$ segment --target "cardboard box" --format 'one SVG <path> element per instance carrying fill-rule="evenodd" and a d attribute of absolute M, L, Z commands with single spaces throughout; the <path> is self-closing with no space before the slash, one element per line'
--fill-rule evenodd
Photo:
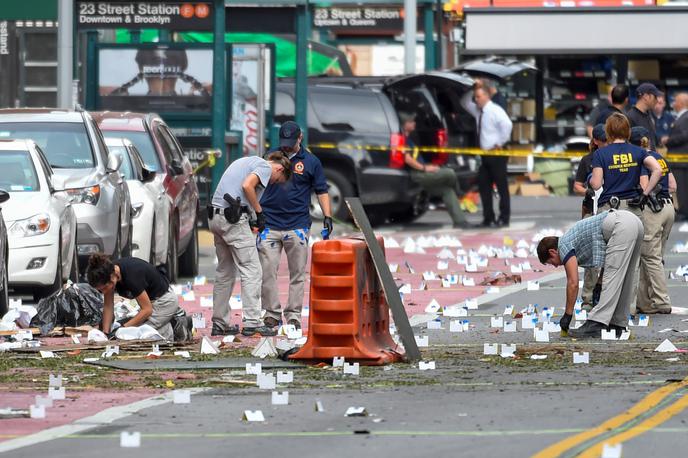
<path fill-rule="evenodd" d="M 550 192 L 548 188 L 543 184 L 541 183 L 521 183 L 518 191 L 520 195 L 525 196 L 549 196 Z"/>
<path fill-rule="evenodd" d="M 516 99 L 518 100 L 509 100 L 507 104 L 507 111 L 510 116 L 514 117 L 518 117 L 522 116 L 522 104 L 521 100 Z"/>
<path fill-rule="evenodd" d="M 522 116 L 529 118 L 534 118 L 536 114 L 536 109 L 535 100 L 533 99 L 524 99 L 522 102 Z"/>

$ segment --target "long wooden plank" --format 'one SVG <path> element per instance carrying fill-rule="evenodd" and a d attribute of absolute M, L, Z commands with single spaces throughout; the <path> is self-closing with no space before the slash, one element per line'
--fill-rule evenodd
<path fill-rule="evenodd" d="M 388 303 L 391 309 L 395 325 L 405 349 L 407 359 L 414 361 L 420 360 L 421 356 L 397 287 L 382 250 L 378 243 L 364 209 L 359 198 L 347 197 L 345 201 L 350 211 L 355 223 L 364 235 L 366 242 Z"/>

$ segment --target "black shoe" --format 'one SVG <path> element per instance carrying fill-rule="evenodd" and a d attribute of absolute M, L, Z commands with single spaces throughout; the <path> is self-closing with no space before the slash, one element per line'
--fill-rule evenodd
<path fill-rule="evenodd" d="M 601 338 L 601 330 L 608 330 L 608 326 L 598 322 L 590 320 L 586 320 L 580 328 L 574 329 L 570 329 L 568 333 L 569 337 L 580 339 L 587 338 Z"/>
<path fill-rule="evenodd" d="M 501 219 L 500 219 L 496 221 L 495 225 L 498 227 L 509 227 L 509 221 Z"/>
<path fill-rule="evenodd" d="M 484 221 L 477 225 L 476 227 L 479 228 L 495 228 L 498 226 L 497 225 L 495 221 L 490 221 L 484 220 Z"/>
<path fill-rule="evenodd" d="M 278 327 L 280 323 L 279 322 L 277 319 L 270 317 L 266 317 L 264 320 L 264 325 L 268 327 L 273 328 Z"/>
<path fill-rule="evenodd" d="M 455 223 L 453 224 L 453 228 L 458 229 L 469 229 L 472 227 L 468 222 L 464 221 L 464 222 Z"/>
<path fill-rule="evenodd" d="M 301 324 L 298 320 L 294 319 L 292 319 L 288 321 L 289 326 L 290 325 L 293 325 L 297 331 L 301 329 Z"/>
<path fill-rule="evenodd" d="M 239 327 L 236 325 L 232 325 L 228 327 L 230 328 L 224 329 L 223 329 L 217 326 L 218 325 L 213 325 L 211 333 L 211 336 L 216 336 L 235 335 L 239 333 Z"/>
<path fill-rule="evenodd" d="M 259 326 L 257 327 L 244 327 L 241 332 L 241 334 L 248 337 L 258 334 L 261 336 L 274 336 L 278 333 L 276 329 L 265 326 Z"/>
<path fill-rule="evenodd" d="M 616 334 L 617 339 L 621 337 L 622 333 L 628 329 L 624 326 L 622 326 L 611 324 L 610 324 L 609 328 L 611 329 L 609 330 L 614 330 Z"/>

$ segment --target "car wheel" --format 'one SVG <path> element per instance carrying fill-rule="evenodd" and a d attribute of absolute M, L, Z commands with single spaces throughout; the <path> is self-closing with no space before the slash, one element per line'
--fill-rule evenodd
<path fill-rule="evenodd" d="M 62 266 L 61 247 L 58 247 L 58 256 L 55 275 L 54 279 L 53 284 L 46 287 L 37 288 L 34 293 L 34 301 L 39 302 L 41 298 L 47 297 L 53 294 L 61 289 L 63 285 L 63 271 Z"/>
<path fill-rule="evenodd" d="M 2 287 L 2 291 L 0 291 L 0 318 L 5 315 L 8 311 L 9 307 L 8 274 L 8 267 L 7 260 L 9 255 L 5 254 L 5 264 L 0 282 L 0 286 Z"/>
<path fill-rule="evenodd" d="M 335 170 L 325 169 L 325 173 L 328 186 L 328 193 L 330 197 L 331 211 L 334 218 L 341 221 L 345 221 L 350 219 L 349 211 L 344 200 L 347 197 L 355 196 L 354 187 L 345 176 Z M 322 219 L 323 215 L 316 195 L 313 193 L 311 196 L 310 213 L 312 218 L 317 219 Z"/>
<path fill-rule="evenodd" d="M 198 229 L 196 225 L 194 225 L 191 238 L 185 252 L 180 259 L 180 274 L 183 276 L 195 277 L 198 273 L 198 255 L 199 251 L 198 246 Z"/>
<path fill-rule="evenodd" d="M 166 267 L 169 283 L 176 283 L 178 279 L 178 266 L 177 247 L 176 228 L 173 222 L 170 226 L 170 232 L 168 238 L 167 258 Z"/>

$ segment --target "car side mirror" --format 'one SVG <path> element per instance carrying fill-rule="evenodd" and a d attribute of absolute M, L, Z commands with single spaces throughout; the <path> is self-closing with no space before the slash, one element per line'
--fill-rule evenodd
<path fill-rule="evenodd" d="M 108 157 L 108 159 L 106 167 L 106 171 L 109 173 L 116 172 L 120 167 L 122 163 L 122 159 L 120 155 L 115 153 L 110 153 Z"/>
<path fill-rule="evenodd" d="M 178 175 L 183 174 L 184 171 L 183 166 L 181 161 L 177 159 L 173 159 L 171 163 L 170 164 L 170 168 L 173 174 Z"/>
<path fill-rule="evenodd" d="M 0 189 L 0 204 L 1 204 L 9 200 L 10 199 L 10 195 L 7 191 L 3 190 Z"/>
<path fill-rule="evenodd" d="M 142 179 L 141 181 L 145 183 L 151 182 L 155 179 L 156 175 L 156 172 L 145 167 L 143 167 L 142 170 Z"/>
<path fill-rule="evenodd" d="M 66 181 L 65 177 L 53 175 L 51 178 L 50 182 L 51 188 L 52 193 L 63 192 L 66 188 Z"/>

